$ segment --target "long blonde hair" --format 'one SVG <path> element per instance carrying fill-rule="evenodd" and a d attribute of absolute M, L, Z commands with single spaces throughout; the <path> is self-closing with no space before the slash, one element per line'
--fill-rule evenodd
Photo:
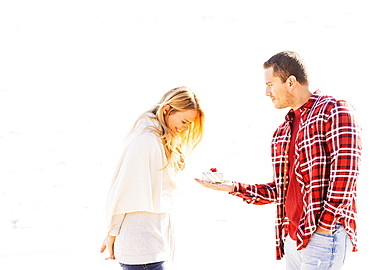
<path fill-rule="evenodd" d="M 204 114 L 200 106 L 199 101 L 195 94 L 187 86 L 181 86 L 173 89 L 164 94 L 160 101 L 150 110 L 144 113 L 137 121 L 146 116 L 150 113 L 154 115 L 153 119 L 159 122 L 159 127 L 153 127 L 155 126 L 148 127 L 150 131 L 155 133 L 162 141 L 167 159 L 167 165 L 164 167 L 172 166 L 177 170 L 183 170 L 185 166 L 185 157 L 192 152 L 202 139 L 203 135 L 204 118 Z M 180 112 L 188 110 L 197 110 L 197 118 L 189 126 L 187 130 L 180 133 L 177 137 L 173 133 L 168 127 L 165 120 L 164 106 L 169 105 L 171 109 L 166 113 L 176 112 Z"/>

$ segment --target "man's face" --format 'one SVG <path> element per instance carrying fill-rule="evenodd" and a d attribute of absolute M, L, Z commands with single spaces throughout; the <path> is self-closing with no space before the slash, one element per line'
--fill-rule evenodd
<path fill-rule="evenodd" d="M 280 78 L 273 75 L 273 67 L 271 67 L 265 70 L 266 96 L 270 97 L 275 106 L 275 108 L 280 109 L 290 107 L 294 104 L 294 98 L 288 84 L 288 81 L 284 82 L 282 82 Z"/>

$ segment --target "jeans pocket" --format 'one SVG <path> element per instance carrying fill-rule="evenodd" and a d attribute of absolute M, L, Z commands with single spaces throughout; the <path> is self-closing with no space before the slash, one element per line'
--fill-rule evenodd
<path fill-rule="evenodd" d="M 335 242 L 333 235 L 327 234 L 318 233 L 314 233 L 311 238 L 306 248 L 302 250 L 302 269 L 306 270 L 307 269 L 327 269 L 326 266 L 330 265 L 331 261 L 333 257 L 333 253 Z"/>

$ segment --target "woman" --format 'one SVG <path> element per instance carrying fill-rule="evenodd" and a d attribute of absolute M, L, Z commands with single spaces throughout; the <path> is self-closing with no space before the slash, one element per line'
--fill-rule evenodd
<path fill-rule="evenodd" d="M 197 98 L 188 87 L 180 87 L 171 90 L 164 95 L 159 103 L 154 108 L 140 116 L 126 139 L 123 153 L 114 176 L 107 202 L 108 235 L 101 248 L 102 253 L 107 247 L 109 254 L 108 260 L 118 260 L 123 269 L 151 269 L 160 270 L 168 268 L 167 262 L 171 261 L 173 249 L 173 242 L 170 213 L 171 209 L 172 194 L 175 188 L 174 179 L 176 172 L 183 170 L 185 165 L 184 156 L 190 153 L 201 140 L 203 133 L 204 115 Z"/>

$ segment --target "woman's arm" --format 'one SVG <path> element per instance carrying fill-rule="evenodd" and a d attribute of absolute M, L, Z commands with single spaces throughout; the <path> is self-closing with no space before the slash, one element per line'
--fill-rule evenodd
<path fill-rule="evenodd" d="M 109 257 L 106 258 L 106 260 L 115 260 L 114 249 L 114 245 L 116 237 L 119 233 L 122 224 L 125 216 L 125 214 L 117 214 L 119 215 L 114 215 L 112 219 L 112 223 L 111 228 L 107 237 L 105 238 L 101 247 L 100 253 L 102 253 L 107 249 L 108 249 Z"/>

